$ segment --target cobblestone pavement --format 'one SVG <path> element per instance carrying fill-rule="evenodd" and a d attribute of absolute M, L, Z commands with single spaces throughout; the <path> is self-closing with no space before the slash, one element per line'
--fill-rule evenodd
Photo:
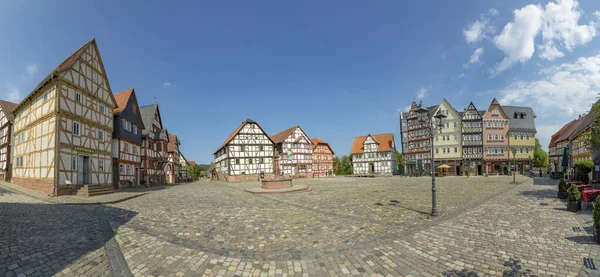
<path fill-rule="evenodd" d="M 29 197 L 0 190 L 0 276 L 126 276 L 131 273 L 135 276 L 578 276 L 599 276 L 594 264 L 600 260 L 600 247 L 591 241 L 591 216 L 589 210 L 575 214 L 566 211 L 564 203 L 556 199 L 556 181 L 519 177 L 520 185 L 510 185 L 511 177 L 448 177 L 438 179 L 438 195 L 439 217 L 428 217 L 430 206 L 430 179 L 390 177 L 370 179 L 343 178 L 295 180 L 296 183 L 313 186 L 312 192 L 271 195 L 254 195 L 242 190 L 258 183 L 229 184 L 198 182 L 158 191 L 117 204 L 80 206 L 48 204 Z"/>
<path fill-rule="evenodd" d="M 564 203 L 556 199 L 556 181 L 519 177 L 520 185 L 510 185 L 511 177 L 450 177 L 438 179 L 438 201 L 440 217 L 430 218 L 427 214 L 430 208 L 430 178 L 389 178 L 361 179 L 347 178 L 294 180 L 314 187 L 312 192 L 272 195 L 252 195 L 242 190 L 258 183 L 229 184 L 198 182 L 161 191 L 110 206 L 118 208 L 108 212 L 120 246 L 131 271 L 135 276 L 459 276 L 569 276 L 596 274 L 590 267 L 598 257 L 598 246 L 592 243 L 588 233 L 590 220 L 566 211 Z M 131 219 L 120 213 L 128 210 L 135 211 L 138 215 Z"/>
<path fill-rule="evenodd" d="M 60 205 L 44 202 L 37 199 L 0 188 L 0 276 L 109 276 L 118 270 L 110 267 L 111 263 L 106 254 L 106 249 L 109 239 L 115 240 L 110 236 L 112 232 L 105 218 L 106 225 L 104 229 L 98 215 L 104 214 L 100 206 L 84 206 Z"/>

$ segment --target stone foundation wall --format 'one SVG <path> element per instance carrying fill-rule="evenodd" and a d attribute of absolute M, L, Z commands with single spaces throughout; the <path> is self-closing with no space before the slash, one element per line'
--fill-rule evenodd
<path fill-rule="evenodd" d="M 43 179 L 27 178 L 23 178 L 13 177 L 11 181 L 12 183 L 29 189 L 36 190 L 48 195 L 53 195 L 54 191 L 54 179 Z M 59 191 L 59 195 L 63 195 Z"/>
<path fill-rule="evenodd" d="M 225 178 L 227 182 L 239 182 L 258 181 L 259 179 L 259 174 L 246 174 L 248 175 L 244 175 L 226 176 L 226 178 Z M 270 173 L 268 174 L 264 174 L 264 178 L 267 179 L 272 179 L 274 178 L 274 174 Z"/>

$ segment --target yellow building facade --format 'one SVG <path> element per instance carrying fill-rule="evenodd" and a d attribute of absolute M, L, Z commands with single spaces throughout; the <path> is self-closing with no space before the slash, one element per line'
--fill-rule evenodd
<path fill-rule="evenodd" d="M 531 108 L 527 107 L 503 106 L 502 109 L 509 119 L 509 130 L 508 134 L 509 144 L 509 163 L 511 168 L 515 167 L 518 172 L 528 171 L 532 169 L 532 164 L 534 155 L 536 130 L 535 127 L 534 120 L 536 116 Z M 513 154 L 513 149 L 515 149 L 517 153 Z"/>
<path fill-rule="evenodd" d="M 447 116 L 443 128 L 434 137 L 434 164 L 437 174 L 456 175 L 460 174 L 460 168 L 462 164 L 462 119 L 458 112 L 454 109 L 445 98 L 432 115 L 438 114 L 438 111 Z M 437 168 L 442 165 L 446 165 L 450 167 L 443 170 Z"/>

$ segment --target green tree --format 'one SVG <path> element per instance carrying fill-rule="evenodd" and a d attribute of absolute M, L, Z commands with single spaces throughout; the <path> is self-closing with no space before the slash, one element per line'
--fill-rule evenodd
<path fill-rule="evenodd" d="M 337 156 L 333 158 L 334 166 L 334 173 L 337 175 L 345 175 L 352 174 L 352 160 L 351 156 L 345 155 L 341 157 L 341 158 Z"/>
<path fill-rule="evenodd" d="M 533 167 L 545 168 L 548 167 L 548 156 L 547 152 L 543 149 L 538 139 L 536 137 L 533 161 Z"/>
<path fill-rule="evenodd" d="M 190 174 L 193 181 L 197 181 L 203 174 L 204 169 L 200 167 L 200 166 L 196 164 L 190 170 Z"/>
<path fill-rule="evenodd" d="M 589 141 L 591 145 L 594 149 L 600 147 L 600 101 L 597 101 L 592 107 L 591 111 L 590 112 L 595 119 L 590 126 L 591 132 L 588 137 Z"/>
<path fill-rule="evenodd" d="M 396 164 L 399 165 L 404 166 L 404 163 L 403 156 L 400 152 L 396 151 Z"/>
<path fill-rule="evenodd" d="M 581 181 L 585 183 L 589 183 L 589 178 L 588 174 L 592 171 L 594 167 L 594 163 L 592 161 L 586 160 L 582 160 L 584 161 L 580 161 L 576 162 L 575 166 L 576 174 L 576 180 Z"/>

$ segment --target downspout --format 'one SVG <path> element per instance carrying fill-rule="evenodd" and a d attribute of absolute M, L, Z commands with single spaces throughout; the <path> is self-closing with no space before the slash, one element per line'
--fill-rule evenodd
<path fill-rule="evenodd" d="M 58 196 L 59 170 L 59 166 L 58 157 L 60 150 L 59 144 L 60 132 L 60 120 L 58 112 L 58 106 L 60 94 L 60 89 L 56 85 L 56 81 L 54 77 L 56 73 L 55 71 L 50 77 L 50 79 L 53 84 L 55 88 L 55 105 L 54 109 L 55 121 L 55 131 L 54 160 L 54 189 L 53 196 Z"/>

